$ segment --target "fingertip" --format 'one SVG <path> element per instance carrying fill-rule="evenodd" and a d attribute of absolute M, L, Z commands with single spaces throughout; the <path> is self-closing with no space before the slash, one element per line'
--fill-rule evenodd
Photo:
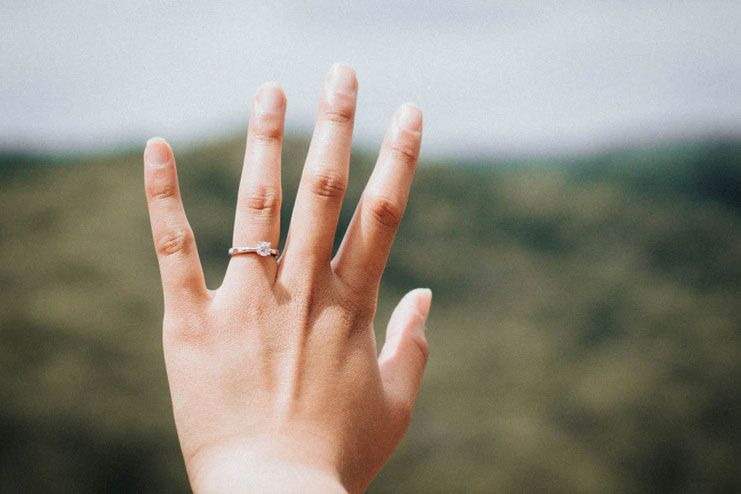
<path fill-rule="evenodd" d="M 155 166 L 161 166 L 170 162 L 172 154 L 171 149 L 169 145 L 163 137 L 153 137 L 147 141 L 144 152 L 145 160 L 148 164 Z"/>
<path fill-rule="evenodd" d="M 399 303 L 400 315 L 402 314 L 409 320 L 422 321 L 419 324 L 415 323 L 415 326 L 419 325 L 424 326 L 430 311 L 432 299 L 432 291 L 428 288 L 416 288 L 406 294 Z"/>
<path fill-rule="evenodd" d="M 432 293 L 431 289 L 427 288 L 420 288 L 415 290 L 416 292 L 416 300 L 417 308 L 420 314 L 425 321 L 428 318 L 432 300 Z"/>
<path fill-rule="evenodd" d="M 395 116 L 396 124 L 400 129 L 412 132 L 421 132 L 423 124 L 423 117 L 421 109 L 416 104 L 411 102 L 406 102 L 397 111 Z"/>
<path fill-rule="evenodd" d="M 337 62 L 332 65 L 327 74 L 326 79 L 327 87 L 333 91 L 338 93 L 351 95 L 357 93 L 357 79 L 355 70 L 349 64 L 342 62 Z"/>
<path fill-rule="evenodd" d="M 147 147 L 154 144 L 162 143 L 166 144 L 166 140 L 162 137 L 157 136 L 151 138 L 147 140 L 146 144 L 146 148 Z"/>
<path fill-rule="evenodd" d="M 256 92 L 255 97 L 255 102 L 256 108 L 259 113 L 279 113 L 285 108 L 286 102 L 285 94 L 281 86 L 274 82 L 268 81 L 261 85 Z"/>

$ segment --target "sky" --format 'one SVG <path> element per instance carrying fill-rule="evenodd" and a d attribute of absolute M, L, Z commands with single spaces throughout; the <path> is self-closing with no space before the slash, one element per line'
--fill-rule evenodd
<path fill-rule="evenodd" d="M 142 144 L 149 136 L 162 135 L 179 147 L 245 130 L 250 99 L 262 81 L 275 81 L 283 86 L 288 97 L 287 132 L 310 133 L 324 76 L 331 63 L 343 60 L 356 68 L 360 87 L 355 136 L 359 145 L 376 148 L 395 109 L 406 100 L 416 102 L 425 113 L 423 153 L 462 156 L 583 151 L 640 143 L 722 135 L 741 136 L 741 1 L 626 0 L 550 1 L 539 0 L 447 2 L 305 0 L 300 2 L 238 1 L 3 1 L 0 8 L 0 149 L 30 149 L 48 151 L 98 151 Z"/>

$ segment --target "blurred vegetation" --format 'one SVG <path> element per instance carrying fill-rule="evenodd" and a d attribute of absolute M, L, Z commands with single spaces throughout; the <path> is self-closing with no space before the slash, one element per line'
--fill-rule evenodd
<path fill-rule="evenodd" d="M 432 354 L 412 427 L 401 447 L 371 488 L 371 492 L 684 492 L 740 492 L 741 482 L 741 141 L 716 141 L 523 162 L 422 163 L 382 286 L 377 328 L 380 340 L 391 308 L 407 289 L 428 285 L 435 293 L 428 333 Z M 0 156 L 0 397 L 0 492 L 185 492 L 188 488 L 172 420 L 160 343 L 161 293 L 145 207 L 139 151 L 77 159 Z M 183 193 L 211 288 L 217 286 L 226 267 L 243 146 L 243 139 L 236 138 L 191 149 L 177 156 Z M 286 228 L 307 142 L 298 139 L 287 142 L 284 154 L 284 224 Z M 355 152 L 352 167 L 353 180 L 340 225 L 342 233 L 372 165 L 372 153 Z"/>

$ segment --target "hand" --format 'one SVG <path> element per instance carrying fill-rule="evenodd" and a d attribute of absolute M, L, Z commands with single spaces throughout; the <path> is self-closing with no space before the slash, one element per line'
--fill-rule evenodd
<path fill-rule="evenodd" d="M 431 291 L 417 288 L 402 299 L 390 319 L 382 352 L 377 356 L 373 325 L 381 276 L 408 197 L 421 142 L 422 114 L 415 106 L 406 103 L 398 110 L 385 137 L 379 157 L 337 254 L 332 258 L 333 240 L 347 183 L 357 86 L 354 70 L 339 63 L 329 71 L 322 92 L 317 121 L 301 179 L 285 248 L 280 258 L 246 254 L 232 257 L 221 288 L 207 290 L 192 231 L 181 204 L 174 159 L 170 147 L 160 137 L 149 141 L 144 152 L 146 193 L 163 286 L 165 304 L 163 344 L 176 426 L 191 485 L 196 492 L 357 492 L 365 489 L 396 448 L 408 426 L 428 353 L 423 327 L 431 304 Z M 233 237 L 233 246 L 254 246 L 263 239 L 278 247 L 281 199 L 280 158 L 286 99 L 280 87 L 267 83 L 256 92 L 251 113 Z"/>

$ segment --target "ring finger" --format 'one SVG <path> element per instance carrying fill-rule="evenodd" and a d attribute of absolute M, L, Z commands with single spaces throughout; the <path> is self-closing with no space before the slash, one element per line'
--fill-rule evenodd
<path fill-rule="evenodd" d="M 247 138 L 246 149 L 237 202 L 233 240 L 233 247 L 253 247 L 262 241 L 270 242 L 273 248 L 277 248 L 280 234 L 281 182 L 280 176 L 282 140 L 286 102 L 285 95 L 280 87 L 272 83 L 266 83 L 259 88 L 253 102 Z M 225 283 L 243 283 L 247 278 L 252 284 L 261 278 L 271 285 L 275 281 L 276 263 L 274 256 L 264 257 L 254 253 L 232 256 L 225 278 Z"/>

